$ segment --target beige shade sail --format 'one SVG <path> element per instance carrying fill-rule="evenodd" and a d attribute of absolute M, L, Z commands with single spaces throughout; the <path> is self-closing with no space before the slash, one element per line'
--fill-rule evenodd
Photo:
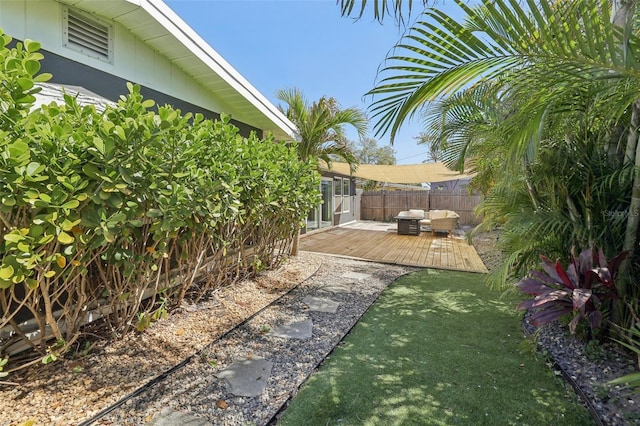
<path fill-rule="evenodd" d="M 474 175 L 468 174 L 463 174 L 449 169 L 442 163 L 420 163 L 422 164 L 404 165 L 380 165 L 362 164 L 358 165 L 356 170 L 352 175 L 358 178 L 383 182 L 403 184 L 412 184 L 438 182 L 465 179 L 469 179 Z M 322 169 L 346 175 L 351 175 L 348 163 L 332 162 L 331 168 L 327 168 L 323 163 L 321 167 Z"/>

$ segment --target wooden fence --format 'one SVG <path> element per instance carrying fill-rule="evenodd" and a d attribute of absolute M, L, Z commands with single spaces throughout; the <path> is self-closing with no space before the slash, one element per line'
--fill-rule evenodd
<path fill-rule="evenodd" d="M 391 221 L 401 211 L 412 209 L 435 210 L 435 209 L 452 210 L 460 215 L 459 225 L 478 225 L 483 220 L 475 215 L 474 208 L 480 203 L 481 195 L 470 195 L 464 191 L 448 192 L 424 190 L 426 191 L 363 191 L 360 201 L 360 219 L 364 220 L 385 221 Z"/>

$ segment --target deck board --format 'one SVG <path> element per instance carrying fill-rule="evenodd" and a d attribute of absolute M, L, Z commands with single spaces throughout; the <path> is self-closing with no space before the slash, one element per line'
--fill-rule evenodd
<path fill-rule="evenodd" d="M 434 236 L 429 232 L 422 232 L 419 236 L 407 235 L 397 235 L 394 224 L 378 224 L 368 226 L 360 224 L 334 228 L 321 232 L 312 233 L 301 237 L 299 250 L 337 255 L 401 265 L 446 269 L 482 273 L 489 272 L 473 246 L 468 244 L 464 238 L 455 236 L 446 237 L 443 233 Z"/>

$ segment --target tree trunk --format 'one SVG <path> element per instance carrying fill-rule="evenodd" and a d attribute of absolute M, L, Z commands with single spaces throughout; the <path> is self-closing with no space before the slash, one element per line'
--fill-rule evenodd
<path fill-rule="evenodd" d="M 638 149 L 638 128 L 640 124 L 640 100 L 636 100 L 632 105 L 632 114 L 627 137 L 627 141 L 624 159 L 624 165 L 634 165 L 634 172 L 632 192 L 627 218 L 627 223 L 625 231 L 625 237 L 623 245 L 623 250 L 630 252 L 630 256 L 622 264 L 619 271 L 621 279 L 619 279 L 617 285 L 619 294 L 623 297 L 627 295 L 628 281 L 625 277 L 627 276 L 630 260 L 634 253 L 636 245 L 638 229 L 640 218 L 636 212 L 640 212 L 640 176 L 638 167 L 640 164 L 640 152 Z M 636 0 L 617 0 L 612 3 L 613 13 L 613 23 L 622 28 L 626 33 L 630 30 L 632 21 L 634 19 L 636 7 Z M 626 56 L 626 46 L 623 46 L 623 50 Z"/>
<path fill-rule="evenodd" d="M 625 156 L 625 164 L 633 163 L 634 167 L 634 175 L 631 199 L 628 211 L 623 250 L 629 251 L 632 256 L 636 247 L 638 228 L 640 221 L 640 167 L 640 145 L 638 145 L 638 126 L 640 123 L 640 100 L 636 100 L 633 105 L 632 115 L 627 142 L 627 148 Z M 625 261 L 621 271 L 623 273 L 628 269 L 629 262 Z M 626 293 L 626 283 L 625 288 L 619 289 L 620 294 L 624 296 Z M 633 157 L 629 156 L 633 153 Z M 624 280 L 619 281 L 624 283 Z"/>
<path fill-rule="evenodd" d="M 291 255 L 293 256 L 297 256 L 299 251 L 300 230 L 300 229 L 301 228 L 297 227 L 295 232 L 291 251 Z"/>

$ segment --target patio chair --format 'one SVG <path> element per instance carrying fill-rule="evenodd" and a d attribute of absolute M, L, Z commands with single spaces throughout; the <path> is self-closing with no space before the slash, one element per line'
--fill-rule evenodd
<path fill-rule="evenodd" d="M 437 232 L 446 232 L 448 236 L 452 234 L 457 224 L 459 216 L 456 212 L 448 210 L 431 210 L 425 214 L 425 218 L 420 221 L 420 225 L 429 227 L 433 235 Z"/>

